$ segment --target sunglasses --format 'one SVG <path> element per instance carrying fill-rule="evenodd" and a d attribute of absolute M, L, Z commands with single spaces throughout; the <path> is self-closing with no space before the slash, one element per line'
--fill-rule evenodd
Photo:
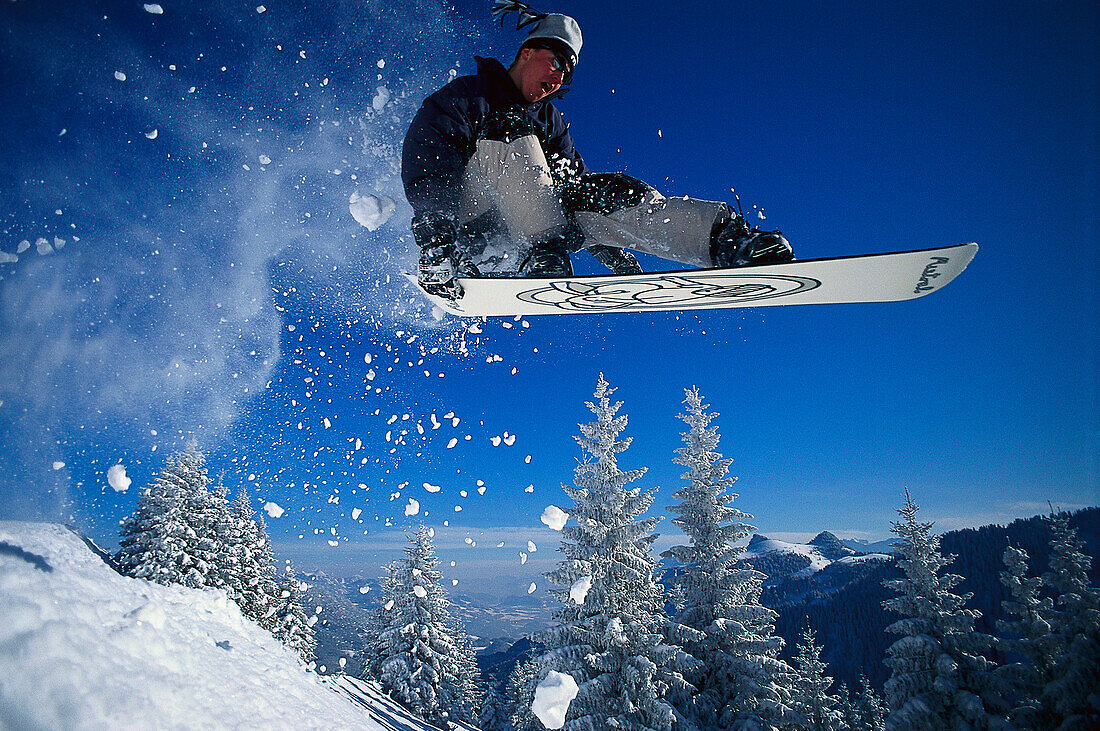
<path fill-rule="evenodd" d="M 550 61 L 551 67 L 554 71 L 562 72 L 564 78 L 563 80 L 566 84 L 570 83 L 572 76 L 572 71 L 569 63 L 566 57 L 560 53 L 558 49 L 549 44 L 537 43 L 531 43 L 529 47 L 538 48 L 551 51 L 553 55 Z"/>
<path fill-rule="evenodd" d="M 555 53 L 550 63 L 553 70 L 562 72 L 564 74 L 569 74 L 569 67 L 567 61 L 559 54 Z"/>

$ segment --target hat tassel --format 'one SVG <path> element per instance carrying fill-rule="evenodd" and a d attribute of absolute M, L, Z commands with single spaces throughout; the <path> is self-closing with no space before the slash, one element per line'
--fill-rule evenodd
<path fill-rule="evenodd" d="M 517 20 L 516 29 L 518 30 L 526 26 L 537 22 L 547 17 L 547 13 L 541 13 L 532 9 L 527 5 L 517 0 L 495 0 L 492 10 L 492 15 L 494 19 L 499 19 L 503 27 L 504 18 L 509 12 L 517 12 Z"/>

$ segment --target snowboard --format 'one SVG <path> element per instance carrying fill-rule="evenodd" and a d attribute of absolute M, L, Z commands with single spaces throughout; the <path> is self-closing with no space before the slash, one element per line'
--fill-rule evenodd
<path fill-rule="evenodd" d="M 677 311 L 789 305 L 879 302 L 892 302 L 919 298 L 941 289 L 958 276 L 975 256 L 978 246 L 974 242 L 941 248 L 808 260 L 733 268 L 716 268 L 634 274 L 538 278 L 459 278 L 466 293 L 456 301 L 424 293 L 429 300 L 446 312 L 460 316 L 518 316 L 523 315 Z M 416 274 L 405 274 L 415 284 Z"/>

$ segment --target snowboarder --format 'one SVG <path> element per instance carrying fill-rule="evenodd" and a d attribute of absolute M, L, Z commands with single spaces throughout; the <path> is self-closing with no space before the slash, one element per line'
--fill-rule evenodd
<path fill-rule="evenodd" d="M 552 103 L 571 81 L 583 42 L 578 22 L 567 15 L 537 13 L 520 1 L 495 0 L 494 18 L 517 12 L 517 29 L 532 27 L 508 69 L 497 60 L 476 57 L 477 74 L 457 78 L 427 98 L 408 129 L 403 146 L 402 178 L 414 215 L 411 228 L 420 252 L 418 282 L 426 292 L 456 300 L 463 295 L 458 276 L 573 276 L 570 254 L 585 249 L 617 275 L 642 272 L 629 248 L 697 267 L 727 267 L 790 261 L 795 257 L 788 242 L 779 232 L 754 229 L 725 203 L 682 197 L 667 198 L 646 183 L 621 173 L 590 173 L 559 111 Z"/>

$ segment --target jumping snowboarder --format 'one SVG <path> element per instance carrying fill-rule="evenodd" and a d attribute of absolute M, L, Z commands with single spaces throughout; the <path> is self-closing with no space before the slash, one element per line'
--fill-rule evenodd
<path fill-rule="evenodd" d="M 463 296 L 459 276 L 572 277 L 570 254 L 585 249 L 617 275 L 642 272 L 628 248 L 696 267 L 728 267 L 792 261 L 792 247 L 779 231 L 760 231 L 725 203 L 682 197 L 667 198 L 646 183 L 621 173 L 592 173 L 585 164 L 559 111 L 552 103 L 571 82 L 583 42 L 578 22 L 567 15 L 539 13 L 515 0 L 496 0 L 492 15 L 502 21 L 509 12 L 517 13 L 517 29 L 532 26 L 509 68 L 494 59 L 476 57 L 477 74 L 457 78 L 426 99 L 407 132 L 403 147 L 402 176 L 408 200 L 413 208 L 412 232 L 420 251 L 418 282 L 426 292 L 453 300 Z"/>

